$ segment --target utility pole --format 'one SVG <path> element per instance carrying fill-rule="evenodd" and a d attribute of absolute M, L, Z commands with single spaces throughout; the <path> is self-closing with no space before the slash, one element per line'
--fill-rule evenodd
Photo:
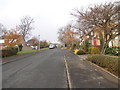
<path fill-rule="evenodd" d="M 39 37 L 39 51 L 40 49 L 40 35 L 38 35 Z"/>

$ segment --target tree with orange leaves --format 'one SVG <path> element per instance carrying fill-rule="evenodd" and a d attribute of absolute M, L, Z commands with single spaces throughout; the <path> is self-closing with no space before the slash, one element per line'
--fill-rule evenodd
<path fill-rule="evenodd" d="M 66 26 L 68 27 L 62 28 L 60 29 L 58 33 L 59 34 L 58 39 L 59 41 L 63 43 L 68 45 L 72 45 L 78 40 L 77 36 L 79 35 L 71 29 L 71 26 Z"/>
<path fill-rule="evenodd" d="M 10 46 L 21 45 L 22 43 L 22 38 L 20 34 L 18 34 L 16 30 L 12 30 L 14 31 L 9 31 L 5 32 L 4 36 L 3 37 L 5 40 L 5 44 L 6 46 Z"/>

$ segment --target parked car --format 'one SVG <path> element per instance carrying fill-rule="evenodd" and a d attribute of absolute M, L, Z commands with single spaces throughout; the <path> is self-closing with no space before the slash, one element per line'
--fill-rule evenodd
<path fill-rule="evenodd" d="M 54 49 L 56 46 L 54 44 L 50 44 L 49 47 L 49 49 Z"/>
<path fill-rule="evenodd" d="M 33 50 L 37 49 L 37 46 L 30 46 L 32 47 L 32 51 Z"/>

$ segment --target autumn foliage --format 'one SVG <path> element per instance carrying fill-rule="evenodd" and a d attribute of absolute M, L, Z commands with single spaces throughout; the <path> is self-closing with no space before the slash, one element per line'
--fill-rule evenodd
<path fill-rule="evenodd" d="M 4 33 L 6 34 L 2 37 L 5 39 L 5 45 L 8 46 L 13 46 L 22 44 L 22 38 L 20 34 L 18 33 L 16 33 L 18 32 L 14 30 L 12 31 L 8 31 Z"/>
<path fill-rule="evenodd" d="M 40 47 L 43 48 L 50 46 L 49 45 L 49 43 L 45 40 L 41 41 L 40 42 Z"/>
<path fill-rule="evenodd" d="M 61 29 L 60 29 L 58 33 L 60 35 L 58 37 L 59 41 L 65 44 L 70 45 L 74 44 L 78 39 L 77 37 L 78 35 L 78 33 L 77 33 L 72 30 L 70 29 L 72 28 L 65 28 L 67 29 L 63 28 Z"/>
<path fill-rule="evenodd" d="M 76 33 L 70 30 L 68 30 L 63 33 L 65 38 L 64 37 L 65 42 L 70 43 L 78 39 L 75 38 Z"/>

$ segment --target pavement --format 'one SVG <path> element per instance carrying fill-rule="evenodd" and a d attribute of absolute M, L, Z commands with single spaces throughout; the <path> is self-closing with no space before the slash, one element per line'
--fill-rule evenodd
<path fill-rule="evenodd" d="M 94 65 L 93 64 L 86 61 L 83 59 L 87 56 L 78 56 L 74 55 L 71 51 L 71 53 L 69 52 L 68 54 L 67 52 L 65 56 L 68 64 L 68 71 L 69 71 L 71 86 L 73 88 L 118 88 L 118 84 L 119 84 L 118 80 L 119 79 L 113 76 L 109 73 L 108 73 Z"/>
<path fill-rule="evenodd" d="M 6 59 L 6 61 L 8 60 L 9 62 L 5 64 L 2 65 L 2 80 L 3 88 L 71 88 L 69 87 L 74 88 L 118 88 L 118 79 L 114 77 L 110 74 L 100 69 L 94 65 L 87 62 L 82 59 L 82 57 L 78 57 L 78 56 L 73 54 L 72 52 L 68 50 L 54 49 L 53 49 L 44 50 L 36 53 L 23 56 L 18 56 L 18 60 L 16 57 L 12 57 L 8 59 Z M 14 60 L 15 61 L 11 61 L 10 63 L 10 60 Z M 67 66 L 64 65 L 67 64 Z"/>

